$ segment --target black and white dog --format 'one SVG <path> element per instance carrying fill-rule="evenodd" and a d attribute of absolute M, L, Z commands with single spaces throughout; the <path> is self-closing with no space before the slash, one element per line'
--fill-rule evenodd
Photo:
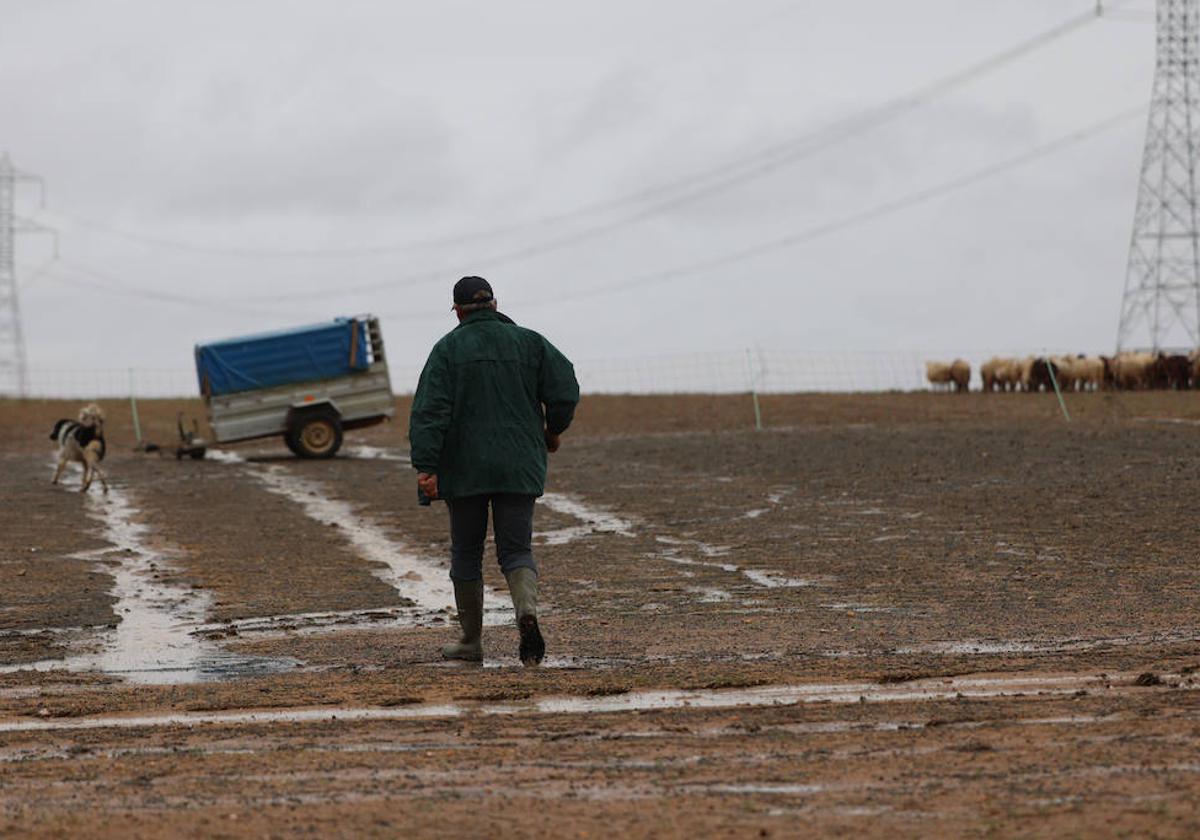
<path fill-rule="evenodd" d="M 98 477 L 106 494 L 109 490 L 105 478 L 98 464 L 105 457 L 106 445 L 104 434 L 104 416 L 102 411 L 94 402 L 81 409 L 77 421 L 61 419 L 55 425 L 49 439 L 56 441 L 59 447 L 57 468 L 51 484 L 57 484 L 68 462 L 77 460 L 83 467 L 81 492 L 87 492 L 94 477 Z"/>

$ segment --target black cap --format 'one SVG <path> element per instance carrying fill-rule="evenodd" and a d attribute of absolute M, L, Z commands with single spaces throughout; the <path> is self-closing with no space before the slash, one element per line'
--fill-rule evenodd
<path fill-rule="evenodd" d="M 476 276 L 467 276 L 460 279 L 455 285 L 453 291 L 453 300 L 455 305 L 466 305 L 478 303 L 485 303 L 493 300 L 493 291 L 490 285 L 484 278 Z"/>

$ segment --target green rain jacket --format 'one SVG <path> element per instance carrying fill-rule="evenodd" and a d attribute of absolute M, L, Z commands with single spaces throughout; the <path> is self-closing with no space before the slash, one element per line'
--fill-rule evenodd
<path fill-rule="evenodd" d="M 409 433 L 412 463 L 416 471 L 438 475 L 439 498 L 452 499 L 484 494 L 509 493 L 540 496 L 543 492 L 548 461 L 544 433 L 561 434 L 570 425 L 580 395 L 572 364 L 547 340 L 534 331 L 516 325 L 492 309 L 473 312 L 433 347 L 421 375 L 410 415 Z"/>

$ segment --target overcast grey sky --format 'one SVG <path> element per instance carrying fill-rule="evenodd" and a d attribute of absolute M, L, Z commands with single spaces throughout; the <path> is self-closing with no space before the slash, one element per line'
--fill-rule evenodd
<path fill-rule="evenodd" d="M 419 366 L 433 340 L 450 328 L 449 287 L 464 272 L 489 277 L 504 310 L 582 359 L 755 345 L 792 349 L 1109 349 L 1114 342 L 1144 129 L 1139 117 L 1058 154 L 932 202 L 785 249 L 636 289 L 631 282 L 832 221 L 1020 154 L 1148 101 L 1153 70 L 1153 20 L 1097 21 L 891 122 L 725 190 L 653 212 L 637 201 L 554 219 L 746 158 L 950 75 L 1094 7 L 1092 0 L 682 0 L 388 2 L 293 0 L 178 2 L 159 0 L 0 0 L 0 144 L 19 167 L 46 178 L 50 203 L 40 211 L 33 191 L 22 192 L 19 212 L 59 229 L 62 263 L 32 277 L 50 254 L 48 242 L 24 235 L 17 246 L 29 353 L 33 367 L 189 368 L 195 342 L 367 311 L 382 314 L 393 361 Z M 1122 7 L 1149 13 L 1149 0 L 1125 0 Z"/>

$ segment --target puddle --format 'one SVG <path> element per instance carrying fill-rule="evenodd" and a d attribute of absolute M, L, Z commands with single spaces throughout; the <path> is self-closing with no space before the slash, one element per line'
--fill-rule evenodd
<path fill-rule="evenodd" d="M 587 505 L 576 497 L 558 493 L 546 493 L 540 498 L 540 502 L 553 511 L 579 520 L 584 524 L 575 528 L 564 529 L 541 535 L 549 541 L 552 536 L 558 534 L 571 536 L 565 537 L 559 542 L 552 542 L 549 544 L 560 544 L 593 533 L 604 533 L 633 538 L 634 532 L 632 523 L 612 513 Z"/>
<path fill-rule="evenodd" d="M 113 485 L 107 495 L 90 495 L 85 498 L 86 513 L 102 527 L 102 537 L 111 547 L 72 556 L 95 562 L 99 571 L 112 577 L 113 611 L 120 621 L 102 633 L 99 650 L 59 659 L 3 667 L 0 672 L 65 670 L 70 671 L 97 671 L 142 684 L 188 683 L 291 670 L 299 664 L 296 660 L 247 657 L 227 653 L 192 634 L 193 629 L 204 622 L 210 603 L 210 593 L 162 580 L 161 574 L 172 571 L 169 561 L 146 543 L 149 527 L 134 520 L 138 512 L 127 492 Z"/>
<path fill-rule="evenodd" d="M 759 731 L 776 731 L 794 734 L 830 734 L 864 732 L 899 732 L 932 728 L 928 720 L 903 719 L 867 722 L 851 720 L 787 724 L 761 727 Z M 1111 722 L 1124 719 L 1121 715 L 1114 714 L 1105 716 L 1083 715 L 1028 719 L 989 716 L 987 720 L 937 721 L 931 725 L 941 729 L 963 729 L 970 730 L 1011 726 L 1025 727 L 1086 726 Z M 734 727 L 725 727 L 699 733 L 710 737 L 739 736 L 745 735 L 745 730 Z"/>
<path fill-rule="evenodd" d="M 736 573 L 740 571 L 738 566 L 731 564 L 700 561 L 689 558 L 679 556 L 673 551 L 668 551 L 653 555 L 649 555 L 678 565 L 700 567 L 715 568 L 725 572 Z"/>
<path fill-rule="evenodd" d="M 768 570 L 753 570 L 742 568 L 740 572 L 752 581 L 765 588 L 797 588 L 810 587 L 818 585 L 816 580 L 789 577 L 779 572 Z"/>
<path fill-rule="evenodd" d="M 700 596 L 697 600 L 701 603 L 721 603 L 731 601 L 732 597 L 731 593 L 721 589 L 705 587 L 686 587 L 686 591 Z"/>
<path fill-rule="evenodd" d="M 1074 638 L 1011 640 L 997 639 L 974 639 L 951 641 L 939 641 L 895 648 L 892 653 L 903 655 L 916 653 L 957 654 L 1055 653 L 1092 650 L 1100 648 L 1200 641 L 1200 630 L 1192 629 L 1160 633 L 1102 638 Z"/>
<path fill-rule="evenodd" d="M 384 448 L 365 445 L 350 446 L 345 450 L 350 457 L 367 460 L 382 460 L 410 464 L 410 457 L 405 454 Z"/>
<path fill-rule="evenodd" d="M 656 535 L 654 540 L 661 544 L 679 548 L 687 547 L 695 550 L 705 556 L 714 557 L 728 555 L 732 549 L 726 546 L 715 546 L 697 540 L 683 539 L 668 536 Z"/>
<path fill-rule="evenodd" d="M 428 621 L 431 614 L 446 615 L 454 611 L 454 595 L 446 564 L 414 553 L 393 538 L 372 518 L 356 511 L 351 503 L 333 498 L 326 487 L 317 481 L 299 476 L 282 466 L 250 464 L 234 453 L 222 453 L 221 462 L 240 465 L 266 489 L 299 505 L 307 516 L 317 522 L 336 525 L 338 533 L 365 559 L 373 562 L 375 575 L 394 588 L 408 603 L 409 609 L 395 613 L 397 621 L 405 620 L 409 623 Z M 485 592 L 485 623 L 491 625 L 510 623 L 513 608 L 508 601 L 489 590 Z"/>
<path fill-rule="evenodd" d="M 195 634 L 217 639 L 229 636 L 242 636 L 260 639 L 311 635 L 339 631 L 373 630 L 396 626 L 411 627 L 416 623 L 433 626 L 452 622 L 451 614 L 419 615 L 419 609 L 407 607 L 325 611 L 257 616 L 205 624 L 191 630 Z"/>
<path fill-rule="evenodd" d="M 366 559 L 378 564 L 376 575 L 392 586 L 415 605 L 434 611 L 443 611 L 454 606 L 453 588 L 445 568 L 412 554 L 386 534 L 378 524 L 355 511 L 349 503 L 331 498 L 328 490 L 319 482 L 297 476 L 280 466 L 266 466 L 251 470 L 251 474 L 268 490 L 300 505 L 308 517 L 323 524 L 336 524 L 339 533 Z"/>
<path fill-rule="evenodd" d="M 422 704 L 390 708 L 366 707 L 344 707 L 192 713 L 185 712 L 135 716 L 115 715 L 57 720 L 0 720 L 0 732 L 8 732 L 167 727 L 206 724 L 237 725 L 262 725 L 338 721 L 356 722 L 532 714 L 600 714 L 678 709 L 718 709 L 800 705 L 814 703 L 848 704 L 855 703 L 922 702 L 969 699 L 1036 697 L 1073 694 L 1083 688 L 1095 694 L 1143 693 L 1152 689 L 1130 687 L 1135 674 L 1112 674 L 1107 681 L 1090 675 L 1028 675 L 962 678 L 934 678 L 897 685 L 870 683 L 789 685 L 722 690 L 655 690 L 596 697 L 572 696 L 546 697 L 508 703 L 482 703 Z M 1199 686 L 1178 686 L 1170 691 L 1197 691 Z"/>
<path fill-rule="evenodd" d="M 756 585 L 767 589 L 784 588 L 801 588 L 821 585 L 819 581 L 811 579 L 792 578 L 778 571 L 749 569 L 730 563 L 715 561 L 699 560 L 679 555 L 682 547 L 695 547 L 708 556 L 722 556 L 728 549 L 666 537 L 658 536 L 655 541 L 672 547 L 648 556 L 682 566 L 712 568 L 731 574 L 740 574 Z"/>
<path fill-rule="evenodd" d="M 604 670 L 633 665 L 637 660 L 616 658 L 565 656 L 547 656 L 539 667 L 560 670 Z M 512 658 L 500 659 L 485 658 L 481 668 L 487 669 L 506 670 L 525 672 L 527 667 Z M 422 663 L 426 667 L 450 669 L 476 669 L 481 667 L 478 663 L 444 660 Z"/>
<path fill-rule="evenodd" d="M 565 545 L 596 533 L 595 529 L 588 525 L 579 525 L 542 532 L 534 531 L 534 539 L 545 545 Z"/>
<path fill-rule="evenodd" d="M 831 789 L 824 785 L 786 784 L 712 784 L 710 785 L 685 785 L 681 789 L 690 792 L 745 795 L 750 794 L 803 796 L 819 794 Z"/>
<path fill-rule="evenodd" d="M 230 450 L 215 449 L 209 448 L 206 454 L 207 459 L 215 462 L 227 464 L 244 464 L 248 463 L 244 457 Z"/>
<path fill-rule="evenodd" d="M 878 606 L 856 603 L 828 603 L 820 605 L 822 608 L 835 611 L 857 613 L 861 614 L 870 613 L 897 613 L 902 611 L 898 608 L 894 607 Z"/>
<path fill-rule="evenodd" d="M 1138 422 L 1144 422 L 1160 424 L 1195 426 L 1200 426 L 1200 420 L 1183 418 L 1168 418 L 1146 417 L 1135 417 L 1134 420 Z"/>
<path fill-rule="evenodd" d="M 947 641 L 933 641 L 885 649 L 830 649 L 813 652 L 817 655 L 833 658 L 869 657 L 883 655 L 937 654 L 950 655 L 1055 654 L 1104 649 L 1200 642 L 1200 630 L 1192 629 L 1102 638 L 1012 639 L 974 639 Z"/>
<path fill-rule="evenodd" d="M 24 629 L 9 629 L 0 631 L 0 638 L 17 637 L 50 636 L 60 635 L 65 636 L 76 636 L 87 633 L 92 633 L 103 630 L 109 626 L 105 624 L 98 624 L 96 625 L 86 625 L 43 627 Z M 73 555 L 77 557 L 83 557 L 89 560 L 91 555 Z"/>

